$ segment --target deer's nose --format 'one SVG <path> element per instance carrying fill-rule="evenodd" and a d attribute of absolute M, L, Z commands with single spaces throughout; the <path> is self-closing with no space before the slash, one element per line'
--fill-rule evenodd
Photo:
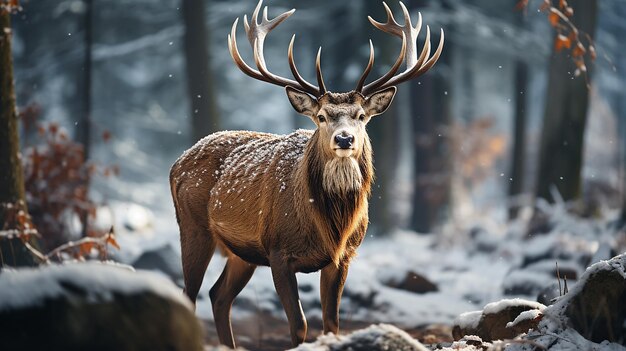
<path fill-rule="evenodd" d="M 354 141 L 354 136 L 348 134 L 342 133 L 335 136 L 335 141 L 339 147 L 339 148 L 344 149 L 349 149 Z"/>

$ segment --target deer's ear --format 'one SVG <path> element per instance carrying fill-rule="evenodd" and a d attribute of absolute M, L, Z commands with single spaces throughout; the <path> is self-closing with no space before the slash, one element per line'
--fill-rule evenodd
<path fill-rule="evenodd" d="M 371 117 L 384 113 L 388 108 L 393 100 L 397 90 L 396 87 L 392 86 L 383 90 L 375 92 L 366 98 L 365 106 L 363 107 L 367 115 Z"/>
<path fill-rule="evenodd" d="M 299 113 L 311 118 L 315 117 L 319 109 L 318 104 L 316 100 L 306 93 L 289 86 L 286 86 L 286 92 L 289 100 L 294 109 Z"/>

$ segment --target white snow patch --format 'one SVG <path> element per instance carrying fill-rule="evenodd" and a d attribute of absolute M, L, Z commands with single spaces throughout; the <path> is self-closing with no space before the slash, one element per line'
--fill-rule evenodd
<path fill-rule="evenodd" d="M 515 326 L 522 322 L 530 320 L 534 320 L 541 316 L 542 316 L 542 311 L 537 309 L 532 309 L 534 310 L 528 310 L 521 313 L 511 322 L 508 322 L 506 326 L 508 328 L 514 327 Z"/>
<path fill-rule="evenodd" d="M 512 299 L 505 299 L 487 304 L 484 308 L 483 311 L 484 314 L 495 314 L 500 312 L 509 307 L 520 306 L 528 306 L 534 309 L 542 311 L 544 310 L 546 306 L 540 303 L 523 299 L 517 298 Z"/>
<path fill-rule="evenodd" d="M 372 325 L 367 328 L 356 331 L 348 335 L 343 336 L 330 333 L 319 337 L 316 342 L 303 344 L 291 350 L 298 351 L 322 351 L 347 349 L 351 344 L 367 345 L 371 345 L 376 349 L 382 349 L 384 346 L 389 347 L 384 340 L 392 337 L 397 340 L 400 339 L 403 346 L 403 350 L 420 351 L 426 351 L 430 350 L 402 330 L 392 325 L 386 324 L 379 324 L 377 325 Z M 395 341 L 391 345 L 399 346 L 400 341 Z"/>
<path fill-rule="evenodd" d="M 161 274 L 153 273 L 145 271 L 135 272 L 131 267 L 114 264 L 95 262 L 87 262 L 83 263 L 68 263 L 61 265 L 44 266 L 37 268 L 28 268 L 13 270 L 3 270 L 0 276 L 0 310 L 8 310 L 43 304 L 45 300 L 55 298 L 66 294 L 67 289 L 62 286 L 67 283 L 83 288 L 87 295 L 87 299 L 103 300 L 111 300 L 113 293 L 131 294 L 145 292 L 150 292 L 176 302 L 188 308 L 193 309 L 191 302 L 183 295 L 182 291 Z"/>
<path fill-rule="evenodd" d="M 457 325 L 463 329 L 469 329 L 467 328 L 475 329 L 478 325 L 482 316 L 482 311 L 472 311 L 470 312 L 465 312 L 460 315 L 454 320 L 453 325 Z"/>

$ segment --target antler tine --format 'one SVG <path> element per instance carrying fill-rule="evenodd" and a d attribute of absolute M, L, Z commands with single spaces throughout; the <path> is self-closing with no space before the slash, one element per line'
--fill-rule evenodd
<path fill-rule="evenodd" d="M 320 96 L 326 93 L 326 88 L 323 79 L 321 68 L 321 52 L 322 48 L 320 47 L 317 54 L 316 63 L 316 73 L 319 89 L 319 94 Z"/>
<path fill-rule="evenodd" d="M 413 76 L 412 78 L 416 77 L 423 74 L 424 73 L 430 69 L 438 60 L 442 52 L 444 44 L 444 33 L 443 29 L 441 29 L 440 34 L 440 40 L 437 48 L 435 52 L 431 58 L 425 63 L 423 65 Z"/>
<path fill-rule="evenodd" d="M 397 36 L 401 37 L 401 31 L 402 33 L 401 27 L 397 22 L 394 17 L 393 13 L 384 0 L 383 5 L 385 9 L 387 15 L 387 19 L 386 23 L 381 23 L 375 20 L 370 16 L 368 16 L 369 21 L 377 28 L 382 31 L 390 33 Z"/>
<path fill-rule="evenodd" d="M 365 81 L 367 77 L 371 71 L 373 67 L 375 54 L 374 53 L 374 49 L 373 44 L 371 38 L 369 41 L 370 50 L 370 54 L 369 58 L 368 63 L 361 77 L 358 82 L 357 86 L 354 91 L 361 92 L 362 92 Z"/>
<path fill-rule="evenodd" d="M 402 83 L 403 82 L 414 78 L 426 71 L 419 71 L 424 67 L 423 63 L 430 54 L 431 49 L 430 40 L 430 31 L 429 26 L 427 26 L 425 44 L 418 60 L 414 66 L 398 75 L 392 78 L 387 82 L 382 85 L 381 88 L 384 88 Z"/>
<path fill-rule="evenodd" d="M 385 24 L 376 21 L 369 17 L 370 22 L 377 28 L 387 33 L 394 35 L 403 37 L 403 47 L 406 45 L 406 49 L 403 48 L 404 60 L 406 63 L 406 70 L 394 77 L 397 69 L 390 74 L 389 73 L 364 87 L 364 94 L 366 95 L 378 89 L 382 89 L 393 86 L 416 77 L 424 73 L 432 67 L 437 61 L 443 48 L 444 38 L 442 29 L 441 36 L 439 45 L 434 55 L 430 57 L 431 48 L 430 39 L 430 30 L 428 26 L 427 27 L 425 44 L 419 56 L 417 54 L 417 38 L 420 32 L 422 24 L 422 16 L 419 12 L 416 27 L 412 26 L 409 12 L 405 5 L 400 1 L 400 5 L 402 9 L 405 23 L 401 27 L 395 20 L 387 4 L 383 2 L 388 18 Z M 405 39 L 408 43 L 405 44 Z"/>
<path fill-rule="evenodd" d="M 265 22 L 269 22 L 268 15 L 268 8 L 269 7 L 265 6 L 263 12 L 263 21 Z"/>
<path fill-rule="evenodd" d="M 253 44 L 253 54 L 255 62 L 261 74 L 265 77 L 267 82 L 284 87 L 288 85 L 293 87 L 300 88 L 306 91 L 308 90 L 303 87 L 297 82 L 290 79 L 284 78 L 276 75 L 270 72 L 262 61 L 263 59 L 262 50 L 262 46 L 256 39 Z"/>
<path fill-rule="evenodd" d="M 362 90 L 362 94 L 366 96 L 375 91 L 381 86 L 391 79 L 398 70 L 404 60 L 407 44 L 406 36 L 402 32 L 402 45 L 401 50 L 394 64 L 386 74 L 365 86 Z"/>
<path fill-rule="evenodd" d="M 258 70 L 254 69 L 245 63 L 240 54 L 237 47 L 236 34 L 238 19 L 236 19 L 231 30 L 231 34 L 228 37 L 228 46 L 230 54 L 238 68 L 249 76 L 259 80 L 281 86 L 291 86 L 302 90 L 313 95 L 318 96 L 322 94 L 318 88 L 304 80 L 298 73 L 293 60 L 292 45 L 293 47 L 293 38 L 290 47 L 289 57 L 290 59 L 290 67 L 297 81 L 279 76 L 272 73 L 268 70 L 263 54 L 264 42 L 267 35 L 275 28 L 294 13 L 295 9 L 285 12 L 270 20 L 268 17 L 268 8 L 264 6 L 261 22 L 259 23 L 259 16 L 262 6 L 263 0 L 259 0 L 248 22 L 248 16 L 244 14 L 244 26 L 248 40 L 253 49 L 253 57 Z M 318 75 L 321 77 L 321 70 Z"/>
<path fill-rule="evenodd" d="M 271 82 L 267 78 L 263 76 L 260 72 L 248 66 L 242 58 L 239 52 L 237 47 L 236 36 L 236 30 L 239 18 L 237 18 L 234 22 L 231 30 L 231 34 L 228 35 L 228 48 L 231 56 L 235 63 L 238 68 L 247 75 L 253 78 L 267 82 Z"/>
<path fill-rule="evenodd" d="M 304 88 L 306 88 L 306 91 L 313 93 L 313 95 L 320 95 L 318 88 L 313 85 L 307 81 L 300 75 L 298 70 L 296 66 L 293 54 L 293 48 L 295 40 L 295 33 L 290 42 L 288 50 L 288 60 L 291 71 L 295 78 L 300 84 Z"/>

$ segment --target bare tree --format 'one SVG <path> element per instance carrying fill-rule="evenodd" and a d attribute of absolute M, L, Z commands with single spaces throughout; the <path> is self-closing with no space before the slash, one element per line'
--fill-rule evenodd
<path fill-rule="evenodd" d="M 550 190 L 554 185 L 565 201 L 580 198 L 581 190 L 581 175 L 583 139 L 586 124 L 589 95 L 588 81 L 591 77 L 591 65 L 587 65 L 587 72 L 574 79 L 573 74 L 578 68 L 570 53 L 563 50 L 558 50 L 560 44 L 563 40 L 562 35 L 555 35 L 555 50 L 550 60 L 546 105 L 541 138 L 536 196 L 549 200 L 554 201 Z M 578 30 L 587 33 L 592 40 L 596 25 L 598 8 L 596 0 L 570 0 L 569 4 L 574 12 L 571 21 L 577 26 Z"/>
<path fill-rule="evenodd" d="M 80 122 L 76 124 L 76 140 L 83 145 L 83 156 L 86 162 L 90 156 L 92 121 L 91 117 L 92 111 L 92 54 L 93 32 L 93 0 L 84 0 L 85 11 L 83 16 L 84 36 L 84 49 L 82 78 L 79 82 L 79 91 L 82 91 L 81 112 L 79 116 Z M 83 236 L 87 236 L 89 225 L 89 212 L 85 209 L 81 215 L 82 229 Z M 89 177 L 85 177 L 85 187 L 88 192 L 89 186 Z"/>
<path fill-rule="evenodd" d="M 619 120 L 621 145 L 622 167 L 622 211 L 620 217 L 620 221 L 622 225 L 626 225 L 626 108 L 620 108 L 623 112 L 619 114 L 620 116 Z"/>
<path fill-rule="evenodd" d="M 0 29 L 0 56 L 0 220 L 1 226 L 0 231 L 7 232 L 14 230 L 14 224 L 19 221 L 15 216 L 23 215 L 26 211 L 24 191 L 23 172 L 21 164 L 19 145 L 18 124 L 13 79 L 13 71 L 11 43 L 10 5 L 0 0 Z M 18 266 L 26 266 L 35 264 L 33 257 L 20 238 L 14 237 L 0 236 L 0 253 L 3 257 L 0 261 L 0 267 L 5 265 Z"/>
<path fill-rule="evenodd" d="M 192 136 L 194 142 L 219 129 L 219 112 L 216 102 L 213 76 L 210 70 L 209 43 L 209 37 L 205 21 L 205 0 L 182 0 L 182 14 L 185 28 L 184 39 L 184 47 L 186 63 L 186 72 L 188 87 L 188 94 L 190 105 Z"/>
<path fill-rule="evenodd" d="M 80 104 L 80 115 L 76 117 L 80 120 L 76 125 L 76 140 L 84 146 L 84 155 L 85 159 L 89 158 L 89 154 L 91 141 L 91 113 L 92 101 L 91 97 L 92 77 L 92 47 L 93 37 L 92 33 L 93 23 L 93 0 L 83 0 L 84 6 L 83 20 L 84 34 L 83 40 L 84 46 L 83 66 L 82 73 L 78 83 L 79 91 L 82 91 L 82 98 Z"/>
<path fill-rule="evenodd" d="M 411 111 L 413 124 L 414 172 L 414 183 L 413 206 L 411 218 L 411 228 L 416 231 L 422 233 L 430 232 L 441 216 L 441 212 L 449 206 L 450 200 L 450 192 L 451 154 L 447 148 L 448 144 L 447 131 L 451 122 L 451 87 L 445 72 L 450 72 L 453 42 L 447 41 L 445 50 L 439 61 L 439 69 L 411 83 Z M 429 5 L 429 0 L 414 0 L 409 3 L 412 9 Z M 451 4 L 444 2 L 442 7 L 449 9 Z M 436 31 L 433 40 L 438 40 Z M 445 29 L 450 31 L 449 27 Z"/>
<path fill-rule="evenodd" d="M 371 137 L 374 156 L 374 164 L 378 172 L 372 188 L 372 194 L 370 202 L 370 216 L 373 226 L 379 234 L 386 234 L 394 225 L 391 210 L 391 204 L 393 181 L 392 173 L 396 170 L 398 162 L 398 152 L 399 148 L 398 129 L 400 125 L 400 117 L 398 113 L 398 104 L 403 101 L 397 101 L 387 111 L 384 116 L 374 119 L 368 126 L 368 132 Z M 377 61 L 384 67 L 392 64 L 399 50 L 396 42 L 388 40 L 383 33 L 377 30 L 373 32 L 365 29 L 360 32 L 370 34 L 372 40 L 378 44 L 377 51 Z M 367 1 L 365 5 L 365 12 L 378 21 L 384 21 L 387 16 L 384 8 L 380 2 L 374 1 Z M 373 28 L 369 22 L 364 22 L 364 27 Z"/>
<path fill-rule="evenodd" d="M 522 59 L 518 59 L 515 63 L 514 90 L 515 96 L 513 136 L 513 145 L 511 161 L 511 165 L 509 189 L 508 195 L 513 201 L 509 208 L 509 218 L 513 219 L 517 217 L 520 206 L 517 197 L 523 192 L 524 174 L 524 164 L 526 157 L 525 147 L 526 131 L 526 97 L 525 92 L 527 87 L 528 75 L 528 66 Z M 520 30 L 524 27 L 524 13 L 520 11 L 515 18 Z M 519 0 L 513 0 L 517 4 Z"/>

